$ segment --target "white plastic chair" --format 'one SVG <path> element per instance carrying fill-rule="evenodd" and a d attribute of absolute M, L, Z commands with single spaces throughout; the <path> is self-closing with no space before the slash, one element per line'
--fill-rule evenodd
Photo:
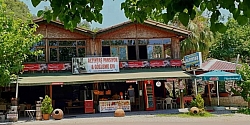
<path fill-rule="evenodd" d="M 170 105 L 171 110 L 172 108 L 172 98 L 167 98 L 164 100 L 166 100 L 166 104 L 165 105 L 167 110 L 168 105 Z"/>

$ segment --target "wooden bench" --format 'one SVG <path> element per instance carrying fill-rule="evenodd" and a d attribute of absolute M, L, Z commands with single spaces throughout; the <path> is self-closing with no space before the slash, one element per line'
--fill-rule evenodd
<path fill-rule="evenodd" d="M 69 115 L 69 110 L 72 109 L 83 109 L 85 107 L 81 106 L 73 106 L 69 107 L 65 107 L 64 110 L 64 111 L 68 110 L 67 111 Z"/>

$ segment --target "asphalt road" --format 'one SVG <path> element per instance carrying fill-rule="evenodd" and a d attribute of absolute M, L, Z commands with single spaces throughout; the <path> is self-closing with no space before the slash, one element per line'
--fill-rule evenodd
<path fill-rule="evenodd" d="M 72 118 L 60 120 L 37 121 L 19 122 L 14 124 L 25 125 L 89 125 L 87 124 L 96 125 L 151 125 L 155 124 L 160 125 L 248 125 L 250 122 L 250 116 L 244 115 L 222 115 L 220 116 L 211 117 L 205 118 L 188 118 L 174 117 L 170 117 L 144 116 L 137 116 L 119 117 L 121 118 L 115 117 L 104 117 L 106 118 L 101 117 L 97 118 Z"/>

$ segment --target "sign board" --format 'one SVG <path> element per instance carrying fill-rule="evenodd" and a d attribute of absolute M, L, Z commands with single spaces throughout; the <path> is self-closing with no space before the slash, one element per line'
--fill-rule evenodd
<path fill-rule="evenodd" d="M 201 68 L 202 63 L 202 59 L 201 52 L 197 52 L 189 55 L 184 56 L 185 70 L 188 71 L 195 69 Z"/>
<path fill-rule="evenodd" d="M 119 58 L 117 57 L 90 57 L 88 58 L 79 57 L 75 58 L 72 58 L 72 74 L 76 74 L 91 73 L 98 73 L 115 72 L 119 72 Z"/>
<path fill-rule="evenodd" d="M 102 112 L 114 112 L 118 107 L 119 102 L 121 104 L 121 108 L 125 111 L 131 111 L 131 109 L 130 100 L 112 100 L 108 101 L 99 101 L 99 111 Z"/>

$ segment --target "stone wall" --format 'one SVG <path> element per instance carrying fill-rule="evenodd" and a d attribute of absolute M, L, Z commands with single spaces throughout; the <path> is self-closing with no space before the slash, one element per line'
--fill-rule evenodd
<path fill-rule="evenodd" d="M 247 106 L 247 102 L 245 101 L 244 100 L 241 96 L 234 96 L 230 97 L 220 97 L 220 105 L 223 106 L 242 106 L 240 107 L 244 106 Z M 211 105 L 213 106 L 217 105 L 217 97 L 213 97 L 211 101 Z M 231 103 L 230 101 L 231 99 Z"/>

